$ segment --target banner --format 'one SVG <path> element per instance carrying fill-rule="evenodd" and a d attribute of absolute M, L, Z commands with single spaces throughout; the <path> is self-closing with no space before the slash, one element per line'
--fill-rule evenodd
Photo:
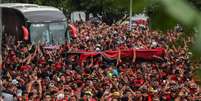
<path fill-rule="evenodd" d="M 120 50 L 115 51 L 109 50 L 102 52 L 92 52 L 82 51 L 78 52 L 80 55 L 80 61 L 86 60 L 87 58 L 92 57 L 99 55 L 100 55 L 105 58 L 112 60 L 118 59 L 120 54 L 120 58 L 134 58 L 139 59 L 152 60 L 157 58 L 155 57 L 160 57 L 164 56 L 165 52 L 165 49 L 163 48 L 157 48 L 155 49 L 136 49 L 138 50 L 134 49 L 122 50 L 118 51 Z"/>

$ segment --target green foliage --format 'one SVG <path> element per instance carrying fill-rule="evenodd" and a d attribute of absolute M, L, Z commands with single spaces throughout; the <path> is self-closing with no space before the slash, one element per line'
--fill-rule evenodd
<path fill-rule="evenodd" d="M 201 19 L 200 21 L 201 16 L 199 12 L 195 9 L 194 8 L 194 7 L 188 5 L 187 2 L 180 0 L 174 1 L 176 0 L 162 0 L 162 4 L 163 4 L 165 8 L 166 6 L 166 10 L 168 13 L 170 15 L 190 28 L 196 28 L 197 30 L 194 43 L 192 50 L 194 54 L 195 57 L 196 55 L 196 59 L 200 59 L 201 55 L 200 50 L 201 52 L 201 45 L 200 47 L 201 43 Z M 175 3 L 174 4 L 174 5 L 171 4 Z"/>
<path fill-rule="evenodd" d="M 192 29 L 192 27 L 197 26 L 200 22 L 196 20 L 199 19 L 199 14 L 195 11 L 191 9 L 195 8 L 195 7 L 199 9 L 201 6 L 201 0 L 184 0 L 187 1 L 192 5 L 195 5 L 193 6 L 186 6 L 188 2 L 184 2 L 181 0 L 133 0 L 133 7 L 132 9 L 134 14 L 143 12 L 144 9 L 146 9 L 148 15 L 150 16 L 151 22 L 150 26 L 154 29 L 166 31 L 167 29 L 171 29 L 178 23 L 182 23 L 186 28 L 184 29 Z M 84 11 L 88 14 L 92 13 L 95 15 L 99 14 L 103 16 L 103 20 L 109 24 L 115 23 L 116 22 L 126 15 L 129 16 L 129 12 L 130 0 L 5 0 L 3 1 L 10 2 L 25 2 L 34 3 L 42 5 L 48 5 L 53 6 L 59 8 L 63 8 L 65 12 L 66 8 L 68 12 L 68 13 L 79 10 Z"/>
<path fill-rule="evenodd" d="M 151 28 L 157 30 L 161 30 L 166 31 L 168 29 L 172 29 L 178 22 L 177 20 L 172 17 L 166 12 L 165 11 L 162 5 L 158 4 L 157 5 L 156 7 L 149 7 L 148 12 L 147 11 L 149 18 L 150 16 L 150 22 L 151 22 L 150 24 Z"/>
<path fill-rule="evenodd" d="M 201 68 L 196 68 L 193 73 L 193 77 L 197 84 L 201 85 Z"/>
<path fill-rule="evenodd" d="M 201 10 L 201 0 L 187 0 L 193 7 L 199 10 Z"/>
<path fill-rule="evenodd" d="M 192 25 L 196 24 L 199 17 L 199 13 L 197 12 L 190 6 L 185 2 L 181 0 L 175 0 L 177 1 L 173 0 L 175 1 L 171 0 L 162 0 L 163 5 L 166 7 L 166 11 L 173 17 L 180 21 L 186 25 Z M 173 2 L 174 4 L 174 5 L 172 4 Z"/>
<path fill-rule="evenodd" d="M 197 68 L 195 72 L 195 74 L 199 76 L 200 77 L 201 77 L 201 69 L 199 68 Z M 200 78 L 200 79 L 201 79 L 201 78 Z"/>
<path fill-rule="evenodd" d="M 37 3 L 35 4 L 54 6 L 54 7 L 66 9 L 70 12 L 78 10 L 85 11 L 86 11 L 87 14 L 92 13 L 95 15 L 100 14 L 103 16 L 103 20 L 108 23 L 111 24 L 116 22 L 123 17 L 124 17 L 125 14 L 129 15 L 129 12 L 130 0 L 7 0 L 7 2 L 20 2 Z M 164 5 L 160 5 L 159 1 L 161 1 L 167 5 L 167 4 L 172 3 L 167 0 L 133 0 L 133 13 L 140 13 L 146 8 L 148 14 L 151 18 L 151 27 L 155 29 L 166 30 L 172 28 L 177 22 L 178 24 L 178 19 L 175 19 L 174 15 L 178 16 L 183 21 L 188 21 L 184 23 L 189 23 L 189 15 L 194 15 L 195 13 L 183 15 L 178 12 L 173 12 L 175 13 L 171 15 L 165 11 L 168 9 L 164 9 Z M 197 6 L 201 5 L 201 4 L 200 0 L 187 0 L 193 4 L 191 5 L 197 5 Z M 181 1 L 179 0 L 174 1 L 174 5 L 172 6 L 182 7 L 178 1 Z M 169 11 L 178 11 L 177 8 L 175 9 L 171 7 L 170 9 L 169 7 Z"/>

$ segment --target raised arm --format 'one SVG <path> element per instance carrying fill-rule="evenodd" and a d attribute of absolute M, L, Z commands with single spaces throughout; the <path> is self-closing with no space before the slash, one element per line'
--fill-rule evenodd
<path fill-rule="evenodd" d="M 42 86 L 40 78 L 38 81 L 37 79 L 37 83 L 39 84 L 39 96 L 42 97 Z"/>
<path fill-rule="evenodd" d="M 27 90 L 28 94 L 31 92 L 33 83 L 35 82 L 35 80 L 31 80 L 27 85 Z"/>

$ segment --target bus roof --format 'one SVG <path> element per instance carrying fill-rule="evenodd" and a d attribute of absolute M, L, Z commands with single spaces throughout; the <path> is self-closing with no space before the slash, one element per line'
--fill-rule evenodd
<path fill-rule="evenodd" d="M 34 7 L 39 6 L 37 4 L 33 4 L 19 3 L 2 3 L 1 5 L 0 3 L 0 7 L 26 7 L 26 6 L 30 7 Z"/>
<path fill-rule="evenodd" d="M 40 11 L 45 11 L 43 10 L 48 11 L 60 11 L 60 10 L 54 7 L 46 6 L 41 6 L 36 4 L 32 4 L 20 3 L 2 3 L 4 4 L 0 4 L 0 7 L 14 8 L 20 10 L 21 12 L 25 12 Z"/>
<path fill-rule="evenodd" d="M 35 4 L 18 3 L 2 3 L 4 4 L 0 4 L 0 8 L 12 8 L 18 10 L 23 13 L 24 16 L 31 22 L 50 22 L 54 20 L 57 21 L 61 21 L 66 20 L 65 16 L 64 16 L 63 12 L 58 9 L 54 7 L 48 6 L 42 6 Z"/>

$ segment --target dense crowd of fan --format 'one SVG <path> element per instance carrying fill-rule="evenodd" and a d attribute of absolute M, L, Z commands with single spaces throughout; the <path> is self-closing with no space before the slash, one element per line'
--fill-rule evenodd
<path fill-rule="evenodd" d="M 132 32 L 127 31 L 128 25 L 125 24 L 121 25 L 113 25 L 109 26 L 103 23 L 98 24 L 96 25 L 89 22 L 83 23 L 75 23 L 79 30 L 78 37 L 73 39 L 71 44 L 67 43 L 63 45 L 58 49 L 51 50 L 43 49 L 43 44 L 39 43 L 35 45 L 29 44 L 25 44 L 19 41 L 15 42 L 14 38 L 7 36 L 5 42 L 3 50 L 3 55 L 2 80 L 3 90 L 2 94 L 4 99 L 9 99 L 9 101 L 16 101 L 14 100 L 23 101 L 175 101 L 184 101 L 201 100 L 201 90 L 192 77 L 192 64 L 190 60 L 191 53 L 189 51 L 189 46 L 192 41 L 192 37 L 181 38 L 182 33 L 175 31 L 168 31 L 167 33 L 163 33 L 156 31 L 152 31 L 147 28 L 142 28 L 138 27 Z M 75 52 L 81 50 L 89 50 L 98 51 L 124 49 L 132 48 L 139 49 L 150 49 L 158 47 L 162 47 L 166 49 L 166 53 L 164 57 L 160 57 L 159 59 L 150 61 L 140 60 L 133 62 L 128 59 L 121 59 L 120 63 L 115 60 L 108 60 L 98 56 L 89 58 L 80 65 L 79 54 L 69 54 L 69 52 Z M 176 47 L 175 44 L 180 37 L 181 41 L 180 46 Z"/>

